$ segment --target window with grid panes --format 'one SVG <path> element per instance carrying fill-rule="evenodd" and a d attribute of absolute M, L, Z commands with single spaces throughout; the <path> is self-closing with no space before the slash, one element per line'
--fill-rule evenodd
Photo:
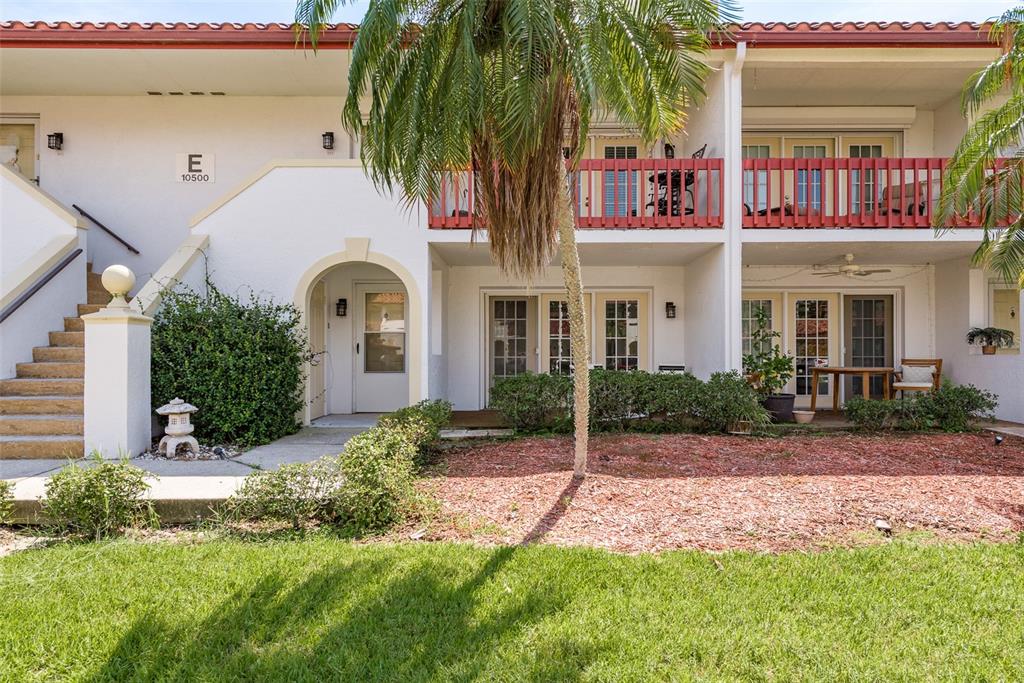
<path fill-rule="evenodd" d="M 605 368 L 611 370 L 634 370 L 638 368 L 639 360 L 639 301 L 635 299 L 619 299 L 605 301 Z"/>
<path fill-rule="evenodd" d="M 744 355 L 755 352 L 752 346 L 752 336 L 758 327 L 757 315 L 759 311 L 764 311 L 770 321 L 773 315 L 771 299 L 746 299 L 742 301 L 741 314 L 742 336 L 742 351 Z M 762 352 L 770 351 L 770 344 L 766 343 L 757 351 Z"/>
<path fill-rule="evenodd" d="M 820 169 L 804 169 L 796 171 L 796 205 L 804 209 L 811 208 L 820 211 L 822 203 L 822 173 Z M 793 157 L 800 159 L 817 159 L 826 158 L 826 145 L 795 145 L 793 149 Z"/>
<path fill-rule="evenodd" d="M 880 199 L 880 188 L 876 187 L 874 169 L 864 169 L 862 179 L 862 171 L 858 169 L 851 169 L 851 205 L 853 213 L 873 212 L 875 204 Z M 873 159 L 882 157 L 882 144 L 851 144 L 849 148 L 849 158 L 868 158 Z M 862 206 L 862 194 L 866 199 L 866 204 Z"/>
<path fill-rule="evenodd" d="M 744 205 L 754 212 L 766 209 L 768 205 L 767 188 L 768 170 L 756 170 L 756 179 L 757 207 L 754 206 L 755 184 L 755 170 L 745 170 L 743 181 Z M 742 145 L 742 155 L 744 159 L 765 159 L 770 158 L 770 145 Z"/>
<path fill-rule="evenodd" d="M 628 181 L 629 172 L 625 170 L 613 171 L 609 170 L 604 173 L 604 189 L 603 196 L 604 216 L 625 216 L 630 215 L 634 209 L 632 198 L 628 197 L 627 187 L 631 182 L 633 192 L 637 192 L 637 179 L 636 174 Z M 636 145 L 605 145 L 604 150 L 604 159 L 609 160 L 636 160 L 638 152 Z"/>

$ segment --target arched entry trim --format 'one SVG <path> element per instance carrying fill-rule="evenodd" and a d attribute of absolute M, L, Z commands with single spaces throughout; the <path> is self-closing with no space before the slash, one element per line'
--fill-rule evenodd
<path fill-rule="evenodd" d="M 410 271 L 395 259 L 369 250 L 370 238 L 346 238 L 346 250 L 328 255 L 318 260 L 304 272 L 298 283 L 293 300 L 301 314 L 303 326 L 308 326 L 308 309 L 313 285 L 330 269 L 348 263 L 372 263 L 390 270 L 404 285 L 409 300 L 408 323 L 408 334 L 409 404 L 417 402 L 422 398 L 423 359 L 422 348 L 424 338 L 421 292 Z M 303 416 L 303 424 L 310 424 L 310 388 L 308 380 L 304 389 L 305 398 Z"/>

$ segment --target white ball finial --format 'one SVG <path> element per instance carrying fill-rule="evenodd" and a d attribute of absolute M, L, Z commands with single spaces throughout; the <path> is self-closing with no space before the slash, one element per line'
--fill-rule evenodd
<path fill-rule="evenodd" d="M 113 296 L 108 308 L 127 308 L 128 304 L 124 296 L 132 289 L 136 281 L 134 273 L 127 267 L 123 265 L 111 265 L 103 271 L 101 279 L 102 286 Z"/>

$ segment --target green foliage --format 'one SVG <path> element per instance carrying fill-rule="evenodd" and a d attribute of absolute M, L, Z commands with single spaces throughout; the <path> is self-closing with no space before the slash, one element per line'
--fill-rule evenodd
<path fill-rule="evenodd" d="M 295 463 L 285 464 L 274 470 L 256 472 L 247 476 L 239 490 L 230 497 L 225 505 L 225 518 L 236 521 L 252 520 L 286 522 L 297 528 L 308 522 L 325 522 L 334 519 L 335 498 L 342 482 L 338 458 L 329 456 L 309 463 Z"/>
<path fill-rule="evenodd" d="M 198 407 L 192 418 L 199 441 L 255 446 L 295 432 L 299 426 L 296 416 L 303 408 L 303 366 L 312 359 L 298 313 L 294 306 L 276 304 L 250 296 L 248 301 L 224 294 L 208 283 L 208 293 L 204 296 L 187 289 L 167 293 L 153 323 L 152 334 L 152 400 L 155 408 L 179 396 Z"/>
<path fill-rule="evenodd" d="M 966 343 L 973 345 L 1008 347 L 1013 346 L 1015 336 L 1013 331 L 1001 328 L 989 327 L 983 328 L 973 327 L 966 333 Z"/>
<path fill-rule="evenodd" d="M 10 523 L 13 511 L 13 482 L 6 480 L 0 480 L 0 525 Z"/>
<path fill-rule="evenodd" d="M 437 440 L 439 430 L 451 421 L 451 404 L 446 401 L 424 401 L 381 417 L 376 426 L 350 439 L 340 456 L 329 456 L 310 463 L 287 464 L 275 470 L 252 473 L 226 504 L 226 519 L 233 521 L 253 520 L 290 523 L 294 528 L 317 523 L 338 525 L 358 534 L 382 531 L 405 518 L 420 503 L 414 485 L 416 460 L 429 450 Z"/>
<path fill-rule="evenodd" d="M 939 390 L 895 400 L 868 400 L 858 396 L 847 399 L 845 406 L 846 417 L 858 428 L 867 431 L 893 430 L 914 431 L 933 428 L 949 432 L 959 432 L 971 430 L 971 421 L 992 418 L 997 404 L 997 395 L 970 385 L 954 385 L 947 378 Z"/>
<path fill-rule="evenodd" d="M 144 479 L 145 472 L 123 460 L 118 462 L 104 461 L 99 453 L 94 451 L 91 455 L 91 461 L 83 464 L 71 463 L 53 475 L 46 485 L 46 494 L 42 502 L 42 510 L 60 533 L 98 539 L 115 535 L 126 529 L 147 522 L 155 522 L 155 515 L 150 502 L 141 496 L 150 488 Z"/>
<path fill-rule="evenodd" d="M 938 391 L 925 393 L 918 399 L 921 404 L 921 410 L 932 422 L 935 427 L 948 432 L 961 432 L 971 429 L 971 420 L 994 419 L 994 411 L 998 404 L 998 397 L 991 392 L 980 389 L 972 385 L 955 385 L 946 378 Z"/>
<path fill-rule="evenodd" d="M 489 406 L 500 413 L 508 424 L 519 431 L 529 432 L 547 430 L 565 424 L 572 400 L 572 382 L 570 378 L 562 375 L 542 373 L 525 373 L 517 376 L 498 379 L 491 391 Z"/>
<path fill-rule="evenodd" d="M 736 373 L 717 373 L 705 384 L 691 374 L 657 373 L 595 369 L 590 372 L 590 409 L 593 430 L 674 431 L 693 429 L 708 431 L 728 431 L 739 420 L 750 421 L 755 427 L 767 424 L 767 415 L 749 384 Z M 522 432 L 538 431 L 567 423 L 571 416 L 571 381 L 563 376 L 528 373 L 499 381 L 492 392 L 491 407 L 499 411 L 509 425 Z"/>
<path fill-rule="evenodd" d="M 702 384 L 695 413 L 705 431 L 724 432 L 734 430 L 739 422 L 749 422 L 754 430 L 762 428 L 770 422 L 770 416 L 761 404 L 758 396 L 744 377 L 735 371 L 713 373 L 707 382 Z"/>
<path fill-rule="evenodd" d="M 381 531 L 404 519 L 408 510 L 416 501 L 414 461 L 418 451 L 416 441 L 419 435 L 417 423 L 387 428 L 376 427 L 352 438 L 339 458 L 344 485 L 338 491 L 336 513 L 342 524 L 358 533 Z"/>
<path fill-rule="evenodd" d="M 752 353 L 743 356 L 742 360 L 744 373 L 755 378 L 755 388 L 763 395 L 773 395 L 782 391 L 794 374 L 794 357 L 783 353 L 776 339 L 781 338 L 781 334 L 771 328 L 771 317 L 763 307 L 756 311 L 756 327 L 751 336 Z"/>

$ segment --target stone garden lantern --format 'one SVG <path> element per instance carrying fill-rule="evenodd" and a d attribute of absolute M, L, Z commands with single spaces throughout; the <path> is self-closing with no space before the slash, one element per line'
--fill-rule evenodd
<path fill-rule="evenodd" d="M 185 402 L 179 398 L 175 398 L 169 403 L 155 410 L 158 414 L 168 416 L 168 423 L 165 429 L 165 433 L 158 445 L 158 452 L 162 452 L 168 457 L 173 457 L 176 453 L 178 445 L 186 444 L 194 454 L 198 454 L 199 448 L 197 440 L 191 434 L 195 428 L 190 422 L 190 414 L 199 410 L 194 406 Z"/>

